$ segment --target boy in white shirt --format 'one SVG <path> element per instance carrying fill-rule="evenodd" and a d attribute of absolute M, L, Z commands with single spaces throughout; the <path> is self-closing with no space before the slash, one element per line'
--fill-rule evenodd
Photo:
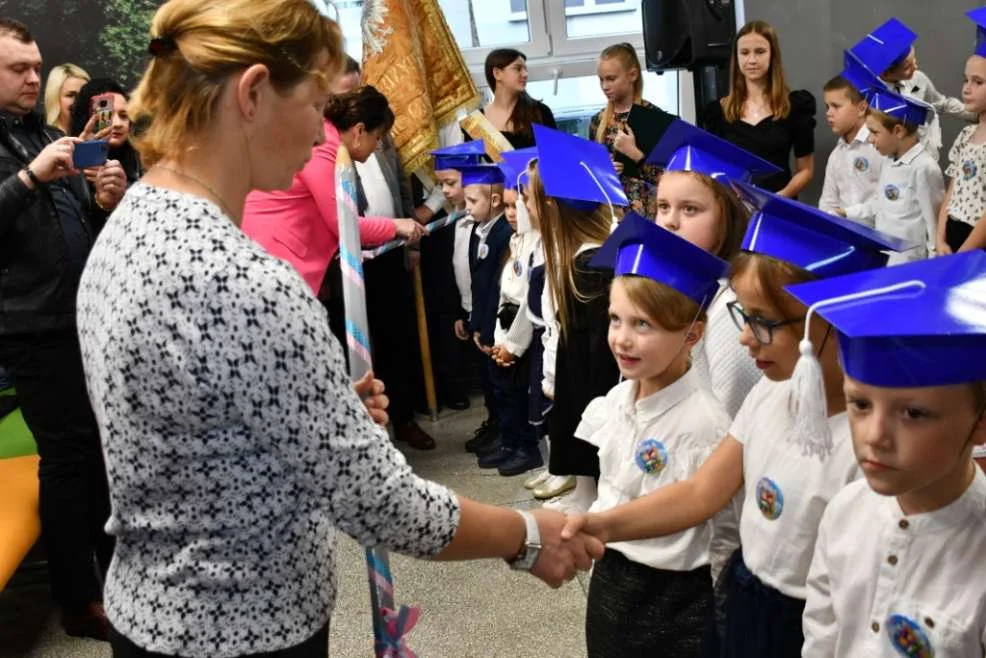
<path fill-rule="evenodd" d="M 890 264 L 924 259 L 934 254 L 939 210 L 944 198 L 944 179 L 937 163 L 926 151 L 917 136 L 917 128 L 925 123 L 931 111 L 925 104 L 894 93 L 872 80 L 867 82 L 868 74 L 865 68 L 852 66 L 853 61 L 850 56 L 845 74 L 858 89 L 865 89 L 864 97 L 869 105 L 866 122 L 870 133 L 869 139 L 879 153 L 891 158 L 882 169 L 876 197 L 867 202 L 837 210 L 837 214 L 858 221 L 874 220 L 875 229 L 920 245 L 914 249 L 891 257 Z"/>
<path fill-rule="evenodd" d="M 802 304 L 819 305 L 816 312 L 835 327 L 846 374 L 845 389 L 854 452 L 866 479 L 851 483 L 832 499 L 822 516 L 807 584 L 807 601 L 803 619 L 803 658 L 894 658 L 901 656 L 956 658 L 982 657 L 986 639 L 986 573 L 981 564 L 986 546 L 986 475 L 972 462 L 972 449 L 986 443 L 986 302 L 979 292 L 986 283 L 986 253 L 976 251 L 787 288 Z"/>
<path fill-rule="evenodd" d="M 820 209 L 830 213 L 836 213 L 838 209 L 865 203 L 871 200 L 877 192 L 877 184 L 886 158 L 879 153 L 869 141 L 869 130 L 866 125 L 867 104 L 860 92 L 845 78 L 840 75 L 831 79 L 823 88 L 827 120 L 833 132 L 839 138 L 827 161 L 822 192 L 818 205 Z"/>

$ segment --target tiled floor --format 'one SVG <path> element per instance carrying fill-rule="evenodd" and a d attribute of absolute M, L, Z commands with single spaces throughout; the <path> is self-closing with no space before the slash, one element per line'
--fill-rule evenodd
<path fill-rule="evenodd" d="M 584 577 L 554 591 L 528 575 L 511 572 L 501 562 L 428 563 L 392 555 L 392 564 L 399 603 L 421 605 L 424 615 L 409 637 L 409 645 L 423 658 L 578 658 L 585 655 L 583 626 L 586 582 Z M 436 439 L 440 447 L 430 453 L 409 452 L 409 458 L 418 474 L 448 485 L 462 495 L 496 505 L 521 507 L 531 505 L 531 497 L 522 486 L 523 477 L 505 478 L 477 469 L 474 458 L 463 450 L 462 444 L 482 418 L 482 409 L 475 406 L 468 411 L 444 414 L 438 423 L 420 422 Z M 0 593 L 0 658 L 107 658 L 111 655 L 106 644 L 70 638 L 61 633 L 44 587 L 25 585 Z M 368 587 L 362 549 L 346 537 L 339 546 L 340 593 L 331 622 L 330 656 L 334 658 L 373 658 Z"/>

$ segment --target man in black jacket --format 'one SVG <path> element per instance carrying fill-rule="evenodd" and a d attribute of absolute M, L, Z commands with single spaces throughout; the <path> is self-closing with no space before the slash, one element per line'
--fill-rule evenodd
<path fill-rule="evenodd" d="M 103 529 L 109 515 L 108 491 L 97 426 L 89 402 L 75 326 L 75 300 L 78 282 L 94 238 L 89 219 L 93 204 L 110 211 L 121 199 L 127 182 L 119 163 L 109 162 L 101 168 L 95 184 L 94 199 L 72 161 L 74 146 L 80 140 L 49 130 L 34 111 L 40 91 L 41 54 L 27 27 L 17 21 L 0 18 L 0 363 L 17 390 L 23 416 L 36 441 L 41 460 L 39 472 L 42 531 L 46 545 L 53 597 L 62 609 L 64 627 L 69 634 L 105 639 L 108 627 L 101 605 L 102 592 L 100 571 L 105 573 L 114 545 Z"/>

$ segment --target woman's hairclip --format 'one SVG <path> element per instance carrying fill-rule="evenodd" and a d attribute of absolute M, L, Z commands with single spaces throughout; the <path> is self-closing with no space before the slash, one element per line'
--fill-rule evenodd
<path fill-rule="evenodd" d="M 151 39 L 148 49 L 150 55 L 157 58 L 166 56 L 178 49 L 177 44 L 173 37 L 167 36 L 163 37 L 158 37 Z"/>

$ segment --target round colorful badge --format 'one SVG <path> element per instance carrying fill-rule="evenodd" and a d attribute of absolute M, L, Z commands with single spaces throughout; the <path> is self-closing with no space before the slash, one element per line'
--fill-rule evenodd
<path fill-rule="evenodd" d="M 932 644 L 924 631 L 918 623 L 911 619 L 902 615 L 894 614 L 887 619 L 885 626 L 891 644 L 900 655 L 909 658 L 934 658 L 934 652 Z"/>
<path fill-rule="evenodd" d="M 859 172 L 866 172 L 870 168 L 870 164 L 867 158 L 859 156 L 855 158 L 853 164 L 854 169 Z"/>
<path fill-rule="evenodd" d="M 779 518 L 783 511 L 784 499 L 783 494 L 778 485 L 772 480 L 766 477 L 762 477 L 757 483 L 756 492 L 756 499 L 757 505 L 763 515 L 770 520 L 775 520 Z"/>
<path fill-rule="evenodd" d="M 668 462 L 668 456 L 666 448 L 662 442 L 653 438 L 647 438 L 639 443 L 635 455 L 635 461 L 639 468 L 644 472 L 650 474 L 657 474 L 663 471 Z"/>
<path fill-rule="evenodd" d="M 898 187 L 892 184 L 889 184 L 884 187 L 884 192 L 885 196 L 888 200 L 895 201 L 900 198 L 900 191 Z"/>
<path fill-rule="evenodd" d="M 971 160 L 967 160 L 962 163 L 962 171 L 964 180 L 969 180 L 973 178 L 977 175 L 978 171 L 977 163 Z"/>
<path fill-rule="evenodd" d="M 519 277 L 523 274 L 523 266 L 520 260 L 513 260 L 513 271 L 515 275 Z"/>

